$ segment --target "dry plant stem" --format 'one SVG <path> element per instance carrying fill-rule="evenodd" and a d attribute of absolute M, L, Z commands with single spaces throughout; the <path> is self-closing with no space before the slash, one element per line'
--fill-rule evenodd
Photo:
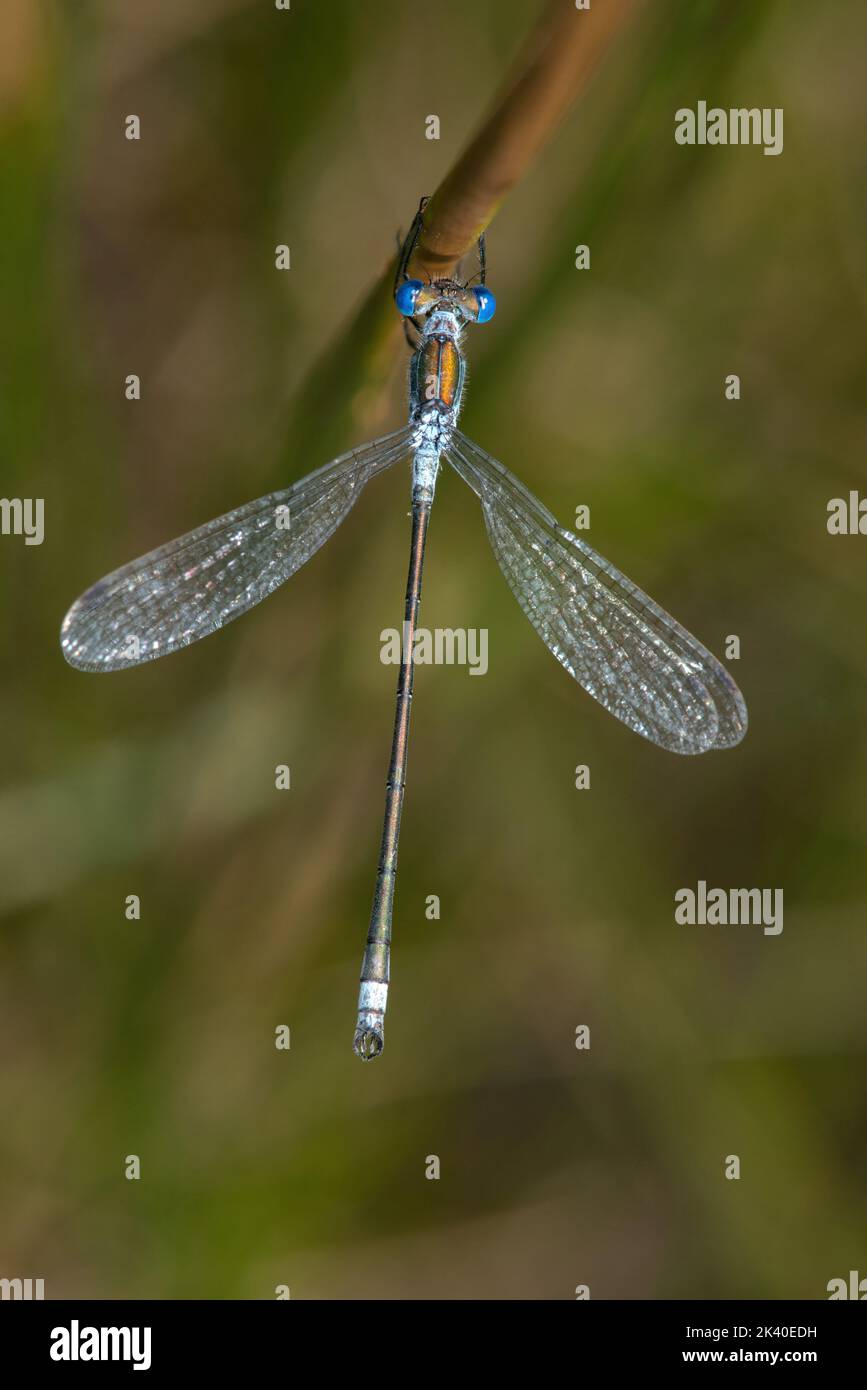
<path fill-rule="evenodd" d="M 590 10 L 576 10 L 574 0 L 551 0 L 527 39 L 484 124 L 438 188 L 426 207 L 424 228 L 412 260 L 411 274 L 435 276 L 451 273 L 492 220 L 507 193 L 523 177 L 571 105 L 579 97 L 612 44 L 642 6 L 645 0 L 594 0 Z M 397 258 L 392 258 L 341 336 L 340 345 L 331 347 L 313 368 L 296 403 L 296 415 L 311 420 L 319 432 L 324 408 L 340 427 L 338 436 L 376 432 L 383 420 L 382 405 L 394 362 L 394 347 L 402 330 L 391 293 Z M 353 384 L 353 399 L 335 400 L 335 380 Z M 349 352 L 345 374 L 335 370 L 335 359 Z M 414 209 L 407 209 L 407 225 Z"/>
<path fill-rule="evenodd" d="M 608 48 L 644 0 L 596 0 L 590 10 L 576 10 L 574 0 L 552 0 L 540 21 L 529 37 L 484 124 L 440 186 L 425 211 L 425 225 L 413 261 L 413 273 L 435 277 L 450 273 L 488 226 L 505 197 L 526 172 L 567 111 L 586 86 Z"/>

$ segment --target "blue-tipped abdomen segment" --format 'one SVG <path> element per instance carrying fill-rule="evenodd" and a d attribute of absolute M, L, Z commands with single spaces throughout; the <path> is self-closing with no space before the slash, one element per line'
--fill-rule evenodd
<path fill-rule="evenodd" d="M 487 323 L 494 315 L 496 308 L 496 300 L 494 295 L 486 286 L 476 286 L 473 291 L 478 305 L 477 323 Z"/>
<path fill-rule="evenodd" d="M 423 287 L 423 283 L 419 280 L 410 279 L 405 281 L 400 285 L 395 294 L 395 301 L 400 314 L 411 318 L 415 312 L 415 306 L 419 293 Z"/>

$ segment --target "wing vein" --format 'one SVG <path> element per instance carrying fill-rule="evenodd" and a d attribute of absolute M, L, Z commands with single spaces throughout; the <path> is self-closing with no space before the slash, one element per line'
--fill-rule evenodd
<path fill-rule="evenodd" d="M 407 454 L 410 435 L 408 425 L 337 458 L 284 490 L 264 495 L 144 555 L 106 576 L 80 596 L 64 618 L 60 640 L 66 659 L 77 668 L 90 671 L 118 670 L 152 660 L 203 638 L 258 603 L 299 569 L 337 529 L 369 480 Z"/>
<path fill-rule="evenodd" d="M 523 611 L 559 662 L 594 698 L 630 728 L 663 747 L 681 753 L 697 753 L 737 743 L 746 730 L 747 716 L 742 696 L 728 672 L 702 644 L 648 596 L 582 540 L 562 526 L 517 478 L 460 431 L 456 431 L 446 458 L 480 499 L 488 535 L 498 562 Z"/>

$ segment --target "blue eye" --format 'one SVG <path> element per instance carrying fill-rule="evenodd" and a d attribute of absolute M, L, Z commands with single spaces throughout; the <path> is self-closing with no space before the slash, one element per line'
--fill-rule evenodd
<path fill-rule="evenodd" d="M 413 316 L 415 309 L 415 303 L 419 293 L 423 287 L 423 283 L 419 280 L 410 279 L 401 284 L 395 295 L 395 301 L 400 314 L 407 316 Z"/>
<path fill-rule="evenodd" d="M 474 292 L 478 305 L 477 323 L 487 323 L 493 317 L 496 310 L 496 299 L 492 292 L 486 287 L 475 287 Z"/>

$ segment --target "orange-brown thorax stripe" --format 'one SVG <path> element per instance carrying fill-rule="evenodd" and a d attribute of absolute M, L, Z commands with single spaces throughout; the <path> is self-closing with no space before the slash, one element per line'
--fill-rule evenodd
<path fill-rule="evenodd" d="M 450 408 L 454 405 L 460 374 L 460 356 L 453 342 L 447 338 L 443 341 L 434 338 L 427 340 L 423 348 L 419 368 L 421 402 L 439 401 Z"/>

